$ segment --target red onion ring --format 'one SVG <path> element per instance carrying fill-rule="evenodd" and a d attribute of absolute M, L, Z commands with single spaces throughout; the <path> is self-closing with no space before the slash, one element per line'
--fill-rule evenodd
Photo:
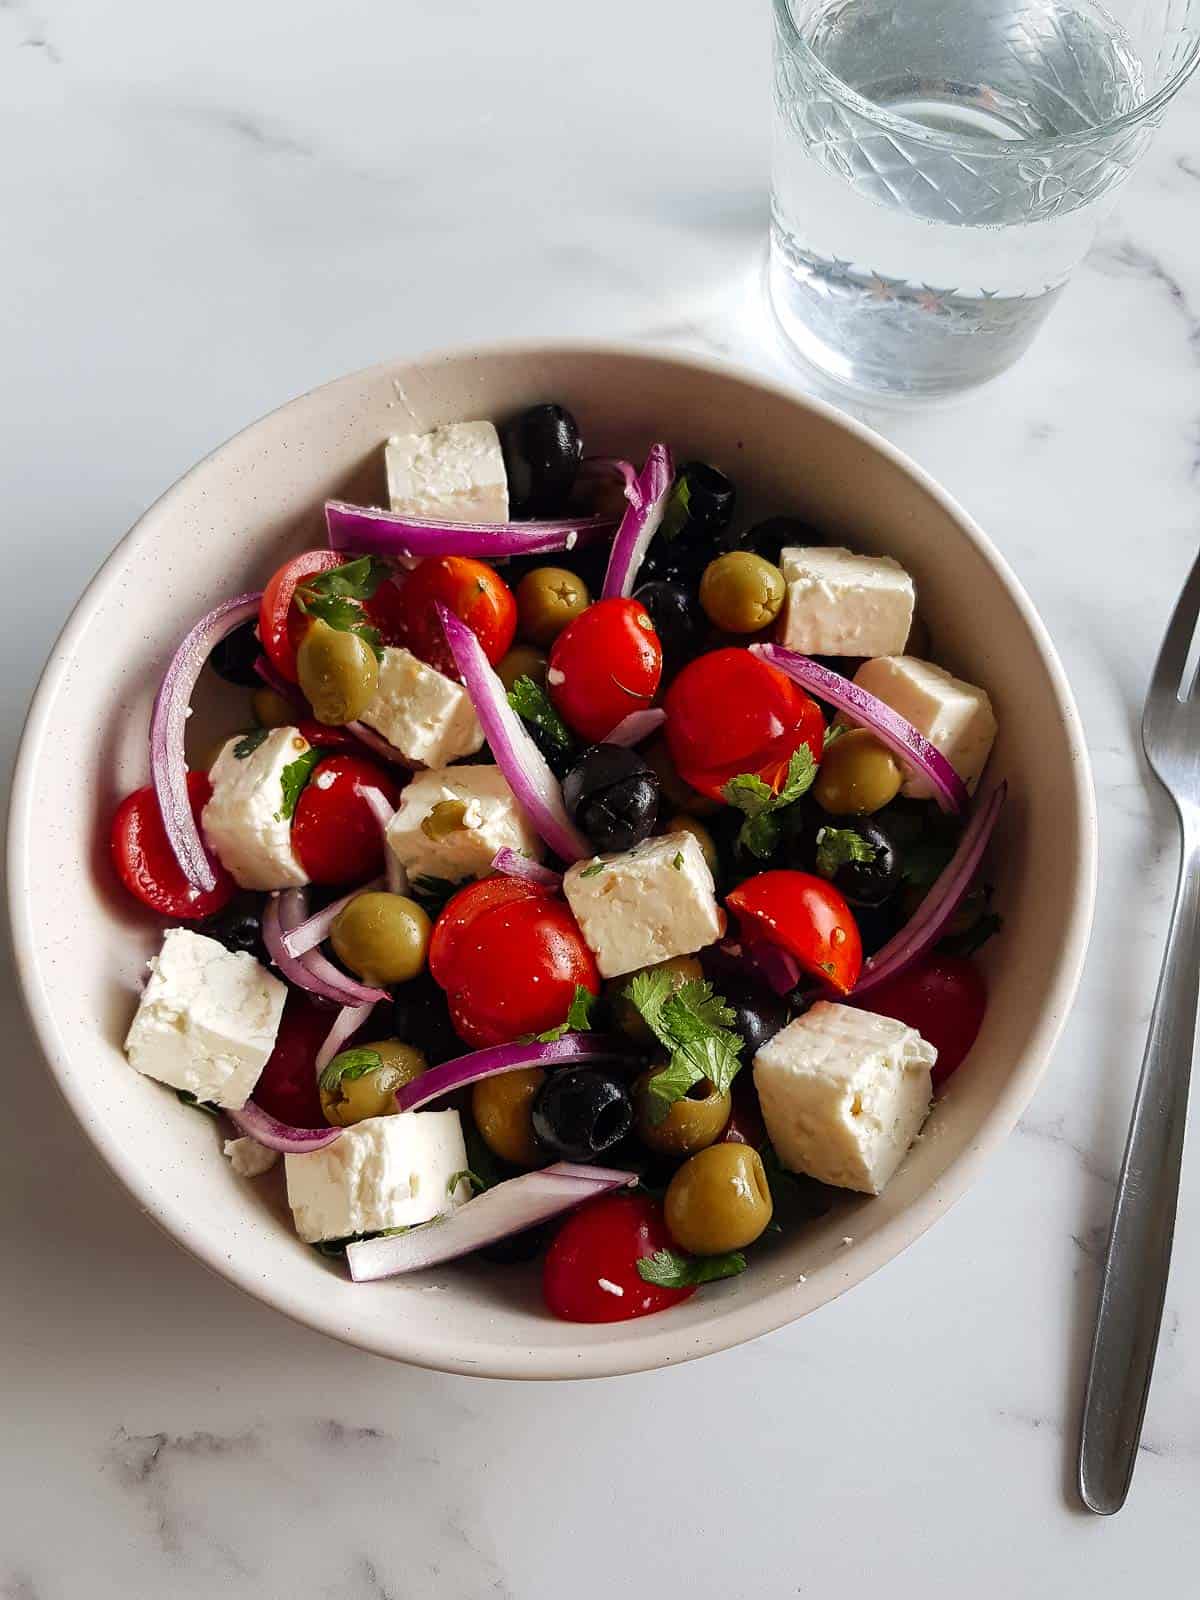
<path fill-rule="evenodd" d="M 674 479 L 672 455 L 666 444 L 656 443 L 651 446 L 645 466 L 637 481 L 638 498 L 629 497 L 630 501 L 615 536 L 602 589 L 602 598 L 627 597 L 632 593 L 644 556 L 663 519 Z"/>
<path fill-rule="evenodd" d="M 435 1066 L 397 1091 L 396 1098 L 400 1111 L 415 1110 L 444 1095 L 468 1086 L 484 1078 L 522 1068 L 556 1066 L 625 1057 L 634 1053 L 632 1044 L 611 1036 L 588 1032 L 572 1032 L 553 1042 L 511 1043 L 489 1047 Z"/>

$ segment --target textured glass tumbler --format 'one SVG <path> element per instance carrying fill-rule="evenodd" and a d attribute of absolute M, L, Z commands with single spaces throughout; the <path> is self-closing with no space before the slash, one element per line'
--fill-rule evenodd
<path fill-rule="evenodd" d="M 1007 368 L 1032 340 L 1176 93 L 1200 61 L 1200 0 L 1109 0 L 1111 11 L 1089 0 L 775 0 L 774 129 L 770 295 L 777 319 L 794 350 L 825 375 L 859 390 L 914 397 L 946 394 L 987 380 Z"/>

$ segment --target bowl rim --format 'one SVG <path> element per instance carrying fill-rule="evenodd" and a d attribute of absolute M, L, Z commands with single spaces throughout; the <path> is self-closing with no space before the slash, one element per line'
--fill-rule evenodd
<path fill-rule="evenodd" d="M 1031 601 L 1005 558 L 967 512 L 924 468 L 873 429 L 828 402 L 738 364 L 634 340 L 500 339 L 387 360 L 314 386 L 246 424 L 194 464 L 146 508 L 97 569 L 59 631 L 34 691 L 19 742 L 7 823 L 8 907 L 18 985 L 30 1026 L 59 1091 L 90 1144 L 141 1209 L 174 1243 L 226 1281 L 292 1320 L 355 1348 L 434 1371 L 527 1380 L 614 1376 L 658 1369 L 726 1350 L 786 1326 L 857 1285 L 921 1237 L 971 1185 L 985 1160 L 1008 1135 L 1032 1098 L 1048 1066 L 1078 988 L 1092 925 L 1097 882 L 1098 824 L 1092 772 L 1078 708 L 1054 644 Z M 406 1338 L 402 1326 L 383 1337 L 357 1334 L 303 1293 L 266 1286 L 263 1279 L 195 1231 L 178 1231 L 158 1210 L 155 1197 L 141 1183 L 141 1170 L 115 1130 L 86 1121 L 65 1084 L 65 1055 L 46 988 L 34 960 L 34 927 L 29 897 L 20 893 L 32 819 L 35 769 L 50 726 L 50 711 L 75 650 L 99 603 L 108 570 L 143 537 L 163 506 L 234 440 L 335 385 L 375 380 L 402 367 L 439 364 L 473 357 L 534 359 L 564 354 L 577 359 L 625 359 L 664 362 L 708 376 L 732 378 L 820 417 L 852 435 L 916 482 L 944 510 L 993 571 L 1031 634 L 1064 715 L 1080 834 L 1079 888 L 1058 957 L 1056 974 L 1021 1060 L 1015 1064 L 977 1137 L 924 1193 L 846 1254 L 838 1279 L 816 1295 L 801 1282 L 787 1284 L 713 1317 L 702 1336 L 672 1334 L 669 1320 L 634 1343 L 615 1336 L 585 1348 L 541 1351 L 534 1366 L 525 1347 L 462 1339 L 453 1350 Z"/>

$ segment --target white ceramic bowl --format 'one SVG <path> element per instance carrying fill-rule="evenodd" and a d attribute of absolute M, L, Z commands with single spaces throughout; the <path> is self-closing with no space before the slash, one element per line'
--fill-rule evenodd
<path fill-rule="evenodd" d="M 537 1378 L 606 1375 L 670 1365 L 742 1342 L 803 1316 L 866 1277 L 919 1236 L 960 1194 L 1030 1100 L 1074 996 L 1090 924 L 1097 838 L 1090 771 L 1076 708 L 1053 647 L 1029 601 L 994 547 L 934 482 L 883 441 L 826 405 L 707 362 L 635 348 L 520 345 L 384 365 L 324 386 L 254 424 L 194 468 L 146 513 L 96 576 L 71 617 L 47 665 L 24 732 L 9 825 L 10 898 L 16 955 L 30 1015 L 58 1085 L 90 1138 L 139 1206 L 206 1265 L 296 1320 L 372 1352 L 454 1372 Z M 828 1216 L 755 1252 L 750 1270 L 659 1316 L 604 1326 L 565 1325 L 543 1312 L 533 1270 L 458 1264 L 414 1279 L 360 1286 L 294 1237 L 278 1172 L 250 1183 L 233 1176 L 212 1123 L 127 1067 L 120 1047 L 159 928 L 119 888 L 107 858 L 107 826 L 119 797 L 147 780 L 146 728 L 155 685 L 189 623 L 224 597 L 260 585 L 288 553 L 322 543 L 325 497 L 382 499 L 381 441 L 389 434 L 477 416 L 497 418 L 547 397 L 575 411 L 589 450 L 640 459 L 654 438 L 726 467 L 751 514 L 800 511 L 856 547 L 895 555 L 914 575 L 939 660 L 989 689 L 1001 724 L 991 770 L 1010 779 L 1010 798 L 994 845 L 997 900 L 1006 928 L 983 952 L 992 998 L 980 1038 L 897 1177 L 880 1199 L 849 1197 Z M 236 723 L 238 711 L 209 685 L 193 723 Z"/>

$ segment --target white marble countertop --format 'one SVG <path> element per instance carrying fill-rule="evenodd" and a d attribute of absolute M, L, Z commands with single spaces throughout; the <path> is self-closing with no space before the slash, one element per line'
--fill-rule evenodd
<path fill-rule="evenodd" d="M 1136 755 L 1138 707 L 1161 629 L 1200 533 L 1200 90 L 1184 97 L 1048 328 L 1014 373 L 944 409 L 868 415 L 962 498 L 1012 560 L 1056 637 L 1082 706 L 1098 782 L 1103 846 L 1098 926 L 1079 1002 L 1042 1093 L 972 1193 L 900 1261 L 807 1321 L 741 1350 L 662 1374 L 591 1384 L 525 1386 L 440 1377 L 368 1358 L 293 1326 L 205 1274 L 152 1228 L 100 1168 L 42 1071 L 6 975 L 0 1198 L 6 1276 L 0 1308 L 0 1595 L 9 1600 L 149 1596 L 478 1597 L 729 1596 L 1042 1596 L 1193 1592 L 1200 1555 L 1200 1150 L 1192 1149 L 1158 1369 L 1134 1494 L 1115 1522 L 1080 1515 L 1069 1492 L 1080 1383 L 1101 1248 L 1161 947 L 1175 855 L 1170 819 Z M 766 215 L 767 7 L 610 0 L 604 9 L 403 0 L 217 0 L 187 8 L 137 0 L 1 0 L 0 454 L 6 606 L 0 724 L 6 758 L 42 659 L 76 594 L 138 512 L 200 454 L 284 397 L 388 355 L 503 335 L 629 335 L 722 354 L 782 373 L 758 294 Z"/>

